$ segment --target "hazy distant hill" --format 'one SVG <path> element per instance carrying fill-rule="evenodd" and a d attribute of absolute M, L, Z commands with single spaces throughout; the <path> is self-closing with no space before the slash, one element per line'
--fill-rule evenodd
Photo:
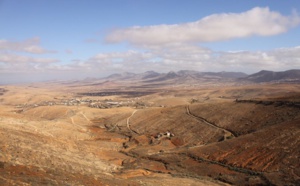
<path fill-rule="evenodd" d="M 161 74 L 154 71 L 148 71 L 146 72 L 141 74 L 143 80 L 144 79 L 155 78 L 156 77 L 160 75 Z"/>
<path fill-rule="evenodd" d="M 186 83 L 196 82 L 209 80 L 226 81 L 226 80 L 233 81 L 248 81 L 257 83 L 266 82 L 300 82 L 300 69 L 291 69 L 293 70 L 282 71 L 278 72 L 263 70 L 254 74 L 248 75 L 242 72 L 202 72 L 190 70 L 181 70 L 177 72 L 171 71 L 167 73 L 160 73 L 153 71 L 149 71 L 142 73 L 137 74 L 135 73 L 130 73 L 126 72 L 121 74 L 113 74 L 103 79 L 117 81 L 123 80 L 130 81 L 141 81 L 146 83 L 159 82 L 166 82 L 170 83 L 174 82 L 183 84 Z"/>
<path fill-rule="evenodd" d="M 247 76 L 247 74 L 240 72 L 201 72 L 190 70 L 182 70 L 177 72 L 171 71 L 167 73 L 160 73 L 153 71 L 149 71 L 142 73 L 137 74 L 133 73 L 114 74 L 107 77 L 104 79 L 113 80 L 131 80 L 149 82 L 156 82 L 171 81 L 183 83 L 186 82 L 201 80 L 210 79 L 233 79 L 245 77 Z"/>
<path fill-rule="evenodd" d="M 104 79 L 116 80 L 121 79 L 128 79 L 132 78 L 136 76 L 136 74 L 134 73 L 124 72 L 126 73 L 118 74 L 118 73 L 110 75 Z"/>
<path fill-rule="evenodd" d="M 263 82 L 300 82 L 300 70 L 296 69 L 292 69 L 294 70 L 290 70 L 278 72 L 263 70 L 257 73 L 255 73 L 244 78 L 241 78 L 241 80 L 245 80 L 254 82 L 258 83 Z"/>
<path fill-rule="evenodd" d="M 248 75 L 242 72 L 228 72 L 222 71 L 224 72 L 204 72 L 204 74 L 208 75 L 219 76 L 217 77 L 228 78 L 242 78 L 247 76 Z"/>

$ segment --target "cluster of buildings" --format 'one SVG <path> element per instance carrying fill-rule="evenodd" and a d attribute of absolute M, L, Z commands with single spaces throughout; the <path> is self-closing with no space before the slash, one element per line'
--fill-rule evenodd
<path fill-rule="evenodd" d="M 45 101 L 38 103 L 33 104 L 29 104 L 25 103 L 25 104 L 16 105 L 16 108 L 29 108 L 41 106 L 51 106 L 56 105 L 73 106 L 77 106 L 84 105 L 89 107 L 96 108 L 104 109 L 118 107 L 126 107 L 124 106 L 130 107 L 134 107 L 138 108 L 145 107 L 147 106 L 143 103 L 139 101 L 133 100 L 124 101 L 120 101 L 106 100 L 108 99 L 102 100 L 96 100 L 87 98 L 85 99 L 74 98 L 68 99 L 63 99 L 53 98 L 57 100 L 58 101 Z"/>

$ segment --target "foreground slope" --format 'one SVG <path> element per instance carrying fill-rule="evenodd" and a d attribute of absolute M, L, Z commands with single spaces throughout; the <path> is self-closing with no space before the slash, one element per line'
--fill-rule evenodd
<path fill-rule="evenodd" d="M 27 86 L 23 87 L 4 87 L 7 91 L 1 96 L 0 120 L 0 185 L 146 185 L 175 185 L 179 183 L 187 185 L 226 185 L 210 179 L 203 179 L 201 180 L 193 178 L 173 177 L 169 174 L 163 174 L 142 168 L 130 169 L 124 169 L 126 162 L 133 162 L 136 158 L 131 157 L 120 152 L 124 149 L 123 144 L 129 140 L 129 137 L 112 131 L 110 127 L 111 123 L 122 123 L 131 114 L 134 109 L 126 107 L 107 109 L 97 109 L 88 107 L 85 105 L 55 105 L 53 102 L 59 100 L 61 96 L 65 100 L 69 99 L 72 104 L 73 101 L 72 96 L 63 92 L 30 87 Z"/>
<path fill-rule="evenodd" d="M 299 168 L 300 130 L 299 126 L 300 118 L 300 89 L 298 84 L 277 84 L 232 86 L 231 82 L 220 87 L 206 85 L 201 87 L 171 86 L 160 85 L 153 91 L 154 84 L 132 83 L 122 84 L 120 89 L 118 83 L 109 83 L 83 86 L 82 82 L 77 84 L 63 84 L 59 83 L 1 87 L 0 108 L 0 185 L 143 185 L 299 185 L 300 177 Z"/>

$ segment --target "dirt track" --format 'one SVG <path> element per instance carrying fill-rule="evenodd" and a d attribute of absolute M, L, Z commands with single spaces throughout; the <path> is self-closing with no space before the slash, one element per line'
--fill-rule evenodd
<path fill-rule="evenodd" d="M 187 115 L 188 115 L 197 119 L 203 122 L 208 125 L 217 129 L 219 129 L 223 131 L 224 131 L 224 140 L 225 140 L 229 137 L 235 137 L 237 136 L 233 134 L 233 133 L 226 129 L 218 126 L 213 123 L 210 122 L 205 119 L 205 118 L 192 114 L 188 105 L 186 107 L 186 111 Z"/>
<path fill-rule="evenodd" d="M 133 133 L 137 134 L 139 133 L 131 129 L 130 124 L 130 118 L 139 110 L 134 110 L 131 115 L 131 116 L 128 117 L 126 121 L 126 125 L 129 131 Z"/>

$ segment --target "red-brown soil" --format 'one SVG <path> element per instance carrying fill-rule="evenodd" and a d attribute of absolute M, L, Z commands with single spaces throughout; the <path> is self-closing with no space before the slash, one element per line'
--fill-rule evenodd
<path fill-rule="evenodd" d="M 295 103 L 300 100 L 300 86 L 296 84 L 285 84 L 212 87 L 208 85 L 201 87 L 159 87 L 153 94 L 134 98 L 122 95 L 116 96 L 93 97 L 92 99 L 114 100 L 130 102 L 142 102 L 146 104 L 142 107 L 128 106 L 114 107 L 106 109 L 91 108 L 86 105 L 37 105 L 43 102 L 49 102 L 61 99 L 84 99 L 92 97 L 83 97 L 76 94 L 91 91 L 104 91 L 106 85 L 117 90 L 119 83 L 108 83 L 86 86 L 74 83 L 69 85 L 50 84 L 46 86 L 42 84 L 0 87 L 6 90 L 0 97 L 0 185 L 232 185 L 300 185 L 299 161 L 300 147 L 300 108 L 289 104 L 264 104 L 264 101 L 286 101 Z M 240 102 L 235 99 L 248 101 Z M 253 100 L 262 102 L 251 102 Z"/>

